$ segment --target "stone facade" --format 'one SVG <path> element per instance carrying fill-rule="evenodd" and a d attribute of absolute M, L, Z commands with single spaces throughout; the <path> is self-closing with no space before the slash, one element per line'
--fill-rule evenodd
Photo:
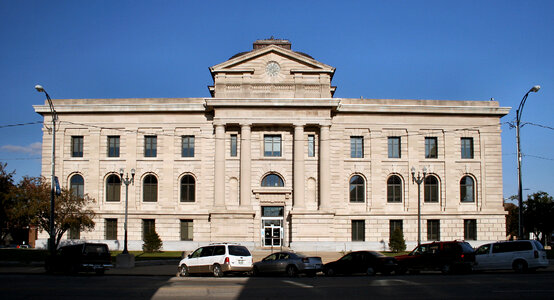
<path fill-rule="evenodd" d="M 136 170 L 134 185 L 129 185 L 129 249 L 141 249 L 144 220 L 153 220 L 166 250 L 191 250 L 199 244 L 222 241 L 237 242 L 257 248 L 286 246 L 298 250 L 327 250 L 338 251 L 365 248 L 380 250 L 387 247 L 392 220 L 400 221 L 409 248 L 417 242 L 418 186 L 412 182 L 411 168 L 421 171 L 425 166 L 432 181 L 421 184 L 421 241 L 438 238 L 445 240 L 470 238 L 474 244 L 505 238 L 505 214 L 503 210 L 500 119 L 510 111 L 494 101 L 459 101 L 334 98 L 331 82 L 335 69 L 299 52 L 292 51 L 288 40 L 270 40 L 256 41 L 252 51 L 237 54 L 227 61 L 210 68 L 215 84 L 209 87 L 212 98 L 110 99 L 53 99 L 60 121 L 56 144 L 56 173 L 62 185 L 71 186 L 75 175 L 84 180 L 84 192 L 95 199 L 96 227 L 93 232 L 80 232 L 80 239 L 106 241 L 114 249 L 123 249 L 125 189 L 123 184 L 115 201 L 110 201 L 110 180 L 117 179 L 120 168 Z M 43 131 L 43 175 L 48 178 L 50 170 L 51 136 L 46 127 Z M 50 122 L 49 105 L 36 105 L 35 111 L 44 116 L 45 125 Z M 438 235 L 427 236 L 427 220 L 438 220 Z M 82 156 L 75 157 L 73 140 L 82 136 Z M 115 137 L 118 142 L 118 156 L 110 155 Z M 183 239 L 182 230 L 189 230 L 192 234 Z M 150 157 L 148 151 L 153 147 L 157 153 Z M 186 194 L 189 187 L 195 192 L 193 196 Z M 155 136 L 155 147 L 148 143 Z M 193 139 L 193 146 L 182 147 Z M 390 156 L 391 148 L 399 153 Z M 118 220 L 108 225 L 107 219 Z M 109 239 L 109 231 L 117 237 Z M 157 183 L 151 185 L 152 175 Z"/>

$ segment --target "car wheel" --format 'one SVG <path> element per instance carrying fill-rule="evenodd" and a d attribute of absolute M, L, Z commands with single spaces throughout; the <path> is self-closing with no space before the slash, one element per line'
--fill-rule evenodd
<path fill-rule="evenodd" d="M 177 276 L 180 277 L 185 277 L 190 275 L 188 268 L 184 263 L 183 265 L 182 265 L 178 267 L 178 271 Z"/>
<path fill-rule="evenodd" d="M 368 267 L 366 271 L 366 275 L 370 276 L 374 276 L 375 275 L 375 271 L 373 267 Z"/>
<path fill-rule="evenodd" d="M 292 265 L 288 265 L 290 266 L 287 266 L 286 270 L 286 274 L 290 277 L 296 277 L 298 273 L 298 271 L 296 267 Z"/>
<path fill-rule="evenodd" d="M 451 264 L 444 264 L 441 268 L 441 272 L 444 274 L 450 274 L 452 270 L 451 266 L 449 265 Z"/>
<path fill-rule="evenodd" d="M 516 260 L 513 264 L 513 270 L 518 273 L 522 273 L 526 271 L 527 271 L 527 263 L 523 260 Z"/>
<path fill-rule="evenodd" d="M 252 270 L 252 276 L 260 276 L 260 274 L 259 270 L 255 265 Z"/>
<path fill-rule="evenodd" d="M 220 265 L 217 264 L 213 266 L 212 271 L 214 276 L 217 277 L 222 277 L 224 274 L 222 270 Z"/>

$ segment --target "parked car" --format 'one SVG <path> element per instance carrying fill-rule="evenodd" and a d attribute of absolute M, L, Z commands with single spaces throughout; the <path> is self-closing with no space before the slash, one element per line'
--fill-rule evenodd
<path fill-rule="evenodd" d="M 401 274 L 407 271 L 414 273 L 424 270 L 431 270 L 440 271 L 445 274 L 455 271 L 462 271 L 471 272 L 475 259 L 474 250 L 469 243 L 462 241 L 440 241 L 429 243 L 421 244 L 408 254 L 404 255 L 396 256 L 398 263 L 398 273 Z"/>
<path fill-rule="evenodd" d="M 47 258 L 45 266 L 47 272 L 65 272 L 72 273 L 93 271 L 100 275 L 113 266 L 111 262 L 111 255 L 107 244 L 101 243 L 83 243 L 79 244 L 64 246 L 59 248 L 55 256 Z"/>
<path fill-rule="evenodd" d="M 535 270 L 539 268 L 546 268 L 549 263 L 545 250 L 540 242 L 533 240 L 520 240 L 516 241 L 507 241 L 485 244 L 479 247 L 475 252 L 475 258 L 476 260 L 474 270 L 493 270 L 512 269 L 517 272 L 523 272 L 529 270 Z"/>
<path fill-rule="evenodd" d="M 294 277 L 301 273 L 311 276 L 315 276 L 317 272 L 321 271 L 323 265 L 321 258 L 316 256 L 308 257 L 302 254 L 290 252 L 278 252 L 267 256 L 258 262 L 254 263 L 252 272 L 253 272 L 254 277 L 263 273 L 284 273 L 291 277 Z"/>
<path fill-rule="evenodd" d="M 216 277 L 220 277 L 227 273 L 236 272 L 241 272 L 246 273 L 252 271 L 252 256 L 248 249 L 242 245 L 230 243 L 217 243 L 202 247 L 197 249 L 179 262 L 178 269 L 178 276 L 187 276 L 190 274 L 211 273 Z"/>
<path fill-rule="evenodd" d="M 336 261 L 328 263 L 323 266 L 323 272 L 328 276 L 333 276 L 337 274 L 350 274 L 361 273 L 369 275 L 373 275 L 377 273 L 389 274 L 397 268 L 397 260 L 393 257 L 388 257 L 376 251 L 355 251 L 357 252 L 352 252 L 345 255 Z"/>

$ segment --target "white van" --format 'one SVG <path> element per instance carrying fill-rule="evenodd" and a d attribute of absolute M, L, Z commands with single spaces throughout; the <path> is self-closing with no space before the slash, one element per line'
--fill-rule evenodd
<path fill-rule="evenodd" d="M 178 276 L 188 276 L 189 274 L 200 273 L 211 273 L 217 277 L 222 277 L 225 273 L 236 272 L 242 272 L 246 273 L 251 271 L 252 267 L 252 256 L 248 249 L 242 245 L 227 243 L 220 243 L 216 244 L 211 244 L 197 249 L 179 262 L 178 269 Z"/>
<path fill-rule="evenodd" d="M 474 270 L 493 270 L 512 269 L 517 272 L 523 272 L 529 270 L 535 270 L 539 268 L 546 268 L 549 263 L 544 248 L 538 241 L 532 240 L 521 240 L 517 241 L 505 241 L 482 245 L 475 252 L 475 261 Z"/>

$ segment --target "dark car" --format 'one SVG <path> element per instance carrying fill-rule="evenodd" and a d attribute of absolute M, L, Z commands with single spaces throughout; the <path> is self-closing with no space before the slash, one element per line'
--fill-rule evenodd
<path fill-rule="evenodd" d="M 427 243 L 420 245 L 407 255 L 396 256 L 398 263 L 398 273 L 404 273 L 408 271 L 416 273 L 422 270 L 427 270 L 440 271 L 445 274 L 457 271 L 463 271 L 470 272 L 475 262 L 475 255 L 474 250 L 469 243 L 462 241 L 442 241 L 437 242 Z"/>
<path fill-rule="evenodd" d="M 355 251 L 357 252 L 352 252 L 345 255 L 336 261 L 328 263 L 323 266 L 323 272 L 328 276 L 333 276 L 337 274 L 352 274 L 361 273 L 369 275 L 373 275 L 377 273 L 389 274 L 395 270 L 397 266 L 397 260 L 393 257 L 388 257 L 376 251 Z"/>
<path fill-rule="evenodd" d="M 80 244 L 64 246 L 59 248 L 55 256 L 47 259 L 45 266 L 47 272 L 65 272 L 69 273 L 86 272 L 95 272 L 100 275 L 113 266 L 111 262 L 111 257 L 108 246 L 102 243 L 83 243 Z"/>
<path fill-rule="evenodd" d="M 270 255 L 258 262 L 254 263 L 252 272 L 254 276 L 264 273 L 284 273 L 291 277 L 293 277 L 300 273 L 303 273 L 309 276 L 315 276 L 317 272 L 321 271 L 322 265 L 321 257 L 308 257 L 302 254 L 290 252 L 278 252 Z"/>

